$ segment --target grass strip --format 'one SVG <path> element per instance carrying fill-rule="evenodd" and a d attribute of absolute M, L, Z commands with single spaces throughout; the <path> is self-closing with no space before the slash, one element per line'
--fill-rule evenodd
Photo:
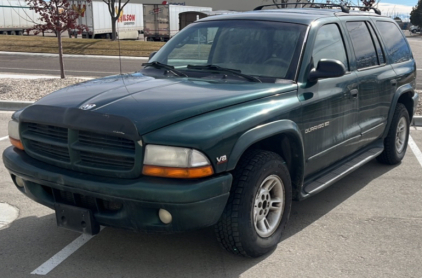
<path fill-rule="evenodd" d="M 58 43 L 56 37 L 28 36 L 10 36 L 2 35 L 0 38 L 0 51 L 20 52 L 43 53 L 47 53 L 58 54 Z M 86 55 L 96 55 L 119 56 L 119 45 L 117 41 L 113 41 L 101 39 L 75 39 L 63 38 L 63 50 L 64 54 Z M 148 57 L 151 52 L 159 50 L 164 44 L 163 42 L 131 41 L 122 40 L 120 43 L 120 52 L 122 56 Z"/>

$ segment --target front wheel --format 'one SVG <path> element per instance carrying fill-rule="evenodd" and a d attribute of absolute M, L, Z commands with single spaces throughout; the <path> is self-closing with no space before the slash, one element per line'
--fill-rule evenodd
<path fill-rule="evenodd" d="M 291 182 L 288 170 L 282 158 L 275 153 L 267 151 L 257 150 L 251 150 L 244 155 L 233 173 L 234 179 L 229 199 L 222 216 L 215 228 L 217 237 L 223 248 L 232 253 L 250 257 L 258 257 L 267 253 L 274 249 L 281 239 L 282 233 L 290 215 L 292 196 Z"/>
<path fill-rule="evenodd" d="M 383 163 L 392 165 L 397 164 L 401 162 L 405 155 L 408 143 L 410 123 L 409 115 L 407 109 L 402 103 L 398 103 L 391 123 L 390 129 L 387 136 L 384 141 L 384 151 L 377 157 L 378 161 Z"/>

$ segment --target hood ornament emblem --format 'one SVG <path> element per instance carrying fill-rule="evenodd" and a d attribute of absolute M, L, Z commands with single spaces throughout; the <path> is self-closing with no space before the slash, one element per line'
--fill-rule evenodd
<path fill-rule="evenodd" d="M 89 110 L 94 108 L 95 106 L 96 108 L 96 104 L 84 104 L 86 105 L 81 105 L 83 106 L 79 107 L 79 109 L 84 110 Z"/>

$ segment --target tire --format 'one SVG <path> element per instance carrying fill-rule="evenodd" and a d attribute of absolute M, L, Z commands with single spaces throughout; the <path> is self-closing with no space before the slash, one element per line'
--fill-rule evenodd
<path fill-rule="evenodd" d="M 409 135 L 410 121 L 409 115 L 407 109 L 402 103 L 398 103 L 396 107 L 395 111 L 389 131 L 387 136 L 384 140 L 384 150 L 377 158 L 378 161 L 385 164 L 394 165 L 400 163 L 405 155 L 407 147 Z"/>
<path fill-rule="evenodd" d="M 257 150 L 250 150 L 243 156 L 233 174 L 234 179 L 231 190 L 229 200 L 221 217 L 215 228 L 217 238 L 223 248 L 232 253 L 248 257 L 259 257 L 273 250 L 281 240 L 282 233 L 287 223 L 290 214 L 292 198 L 292 193 L 290 176 L 285 164 L 281 157 L 275 153 L 267 151 Z M 270 201 L 276 201 L 277 196 L 280 202 L 271 203 Z M 265 189 L 274 186 L 269 191 Z M 263 228 L 265 223 L 267 227 Z"/>

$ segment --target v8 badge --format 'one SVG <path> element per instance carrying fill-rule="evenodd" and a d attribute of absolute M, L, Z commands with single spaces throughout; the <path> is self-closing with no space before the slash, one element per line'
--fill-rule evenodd
<path fill-rule="evenodd" d="M 224 155 L 220 157 L 215 158 L 217 159 L 217 164 L 219 164 L 226 163 L 227 161 L 227 157 L 228 156 Z"/>

